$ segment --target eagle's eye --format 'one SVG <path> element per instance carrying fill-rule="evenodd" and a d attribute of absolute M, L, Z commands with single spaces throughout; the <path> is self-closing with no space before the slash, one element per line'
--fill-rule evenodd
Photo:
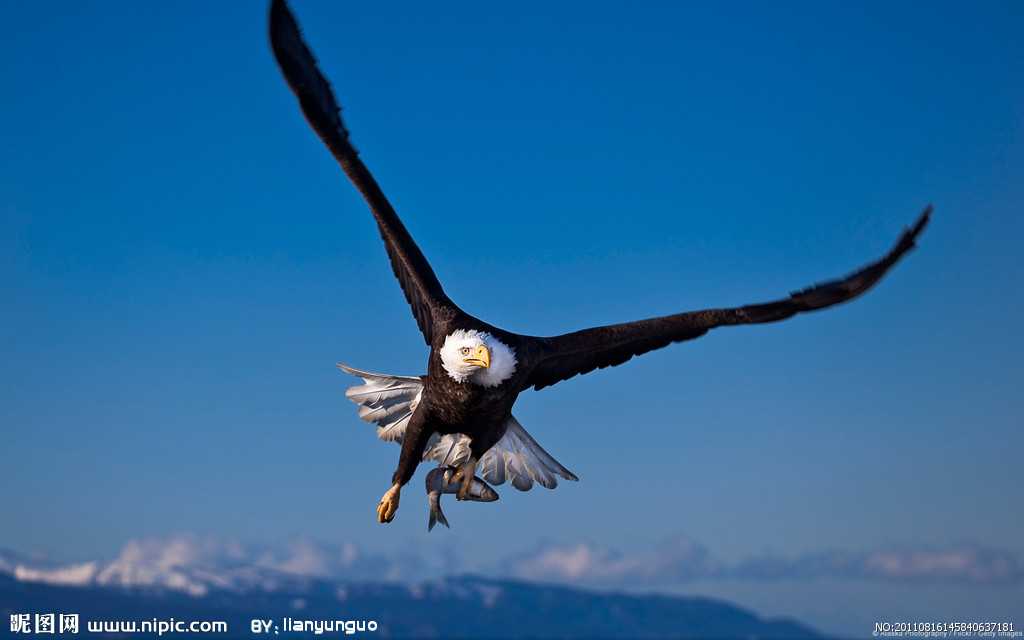
<path fill-rule="evenodd" d="M 471 349 L 468 347 L 464 347 L 460 349 L 461 354 L 464 355 L 468 355 L 471 353 Z"/>

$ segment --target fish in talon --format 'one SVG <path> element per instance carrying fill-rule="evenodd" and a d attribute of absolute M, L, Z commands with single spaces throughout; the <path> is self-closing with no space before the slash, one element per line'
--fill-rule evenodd
<path fill-rule="evenodd" d="M 450 467 L 438 467 L 429 472 L 426 478 L 426 488 L 430 513 L 428 525 L 428 530 L 432 530 L 438 522 L 450 528 L 449 524 L 441 509 L 440 500 L 443 494 L 455 494 L 460 490 L 461 482 L 452 482 L 455 469 Z M 470 501 L 485 502 L 492 502 L 499 499 L 497 492 L 484 481 L 478 477 L 474 476 L 465 499 Z"/>

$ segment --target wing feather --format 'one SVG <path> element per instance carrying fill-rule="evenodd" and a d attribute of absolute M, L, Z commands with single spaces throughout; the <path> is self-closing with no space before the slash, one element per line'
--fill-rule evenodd
<path fill-rule="evenodd" d="M 480 460 L 481 475 L 488 483 L 499 485 L 510 479 L 515 488 L 524 491 L 530 490 L 535 482 L 551 490 L 557 486 L 557 475 L 567 480 L 578 481 L 577 477 L 540 446 L 514 416 L 509 418 L 505 434 Z"/>
<path fill-rule="evenodd" d="M 525 385 L 539 389 L 596 369 L 619 365 L 634 357 L 671 344 L 700 337 L 715 327 L 775 322 L 786 319 L 800 313 L 818 310 L 848 301 L 864 293 L 879 281 L 904 255 L 915 247 L 915 240 L 928 223 L 932 209 L 929 204 L 911 228 L 905 230 L 895 245 L 885 256 L 844 278 L 822 283 L 794 293 L 787 298 L 767 303 L 731 308 L 710 309 L 588 329 L 549 338 L 535 338 L 533 343 L 540 353 Z"/>
<path fill-rule="evenodd" d="M 358 415 L 364 421 L 376 423 L 378 437 L 383 440 L 401 443 L 407 426 L 422 396 L 423 382 L 421 378 L 408 376 L 393 376 L 358 370 L 339 363 L 338 368 L 345 372 L 363 379 L 365 384 L 351 387 L 346 391 L 346 396 L 359 406 Z"/>
<path fill-rule="evenodd" d="M 331 152 L 351 181 L 368 203 L 376 221 L 393 270 L 427 344 L 431 344 L 440 325 L 461 312 L 447 296 L 434 272 L 352 144 L 341 116 L 341 111 L 330 84 L 321 72 L 311 51 L 304 41 L 296 21 L 284 0 L 272 0 L 269 27 L 272 50 L 288 84 L 298 99 L 306 119 Z"/>

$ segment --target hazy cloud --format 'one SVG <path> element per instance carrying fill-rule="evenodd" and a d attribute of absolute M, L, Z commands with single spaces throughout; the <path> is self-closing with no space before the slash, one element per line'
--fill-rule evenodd
<path fill-rule="evenodd" d="M 543 545 L 527 552 L 515 555 L 504 561 L 499 568 L 499 573 L 520 579 L 591 584 L 670 583 L 693 580 L 718 575 L 722 570 L 706 548 L 685 537 L 677 536 L 649 550 L 623 552 L 585 543 L 561 546 Z"/>
<path fill-rule="evenodd" d="M 96 562 L 89 562 L 81 564 L 51 569 L 38 569 L 20 565 L 13 567 L 13 575 L 18 581 L 39 582 L 63 586 L 81 586 L 91 582 L 96 572 Z"/>
<path fill-rule="evenodd" d="M 961 546 L 938 549 L 923 549 L 881 550 L 858 553 L 834 551 L 802 555 L 792 558 L 765 556 L 748 559 L 735 566 L 731 572 L 736 578 L 771 579 L 839 578 L 869 580 L 935 582 L 954 582 L 980 584 L 1006 584 L 1024 581 L 1024 564 L 1018 555 L 1007 551 L 995 550 L 974 546 Z"/>
<path fill-rule="evenodd" d="M 501 560 L 486 573 L 496 577 L 610 588 L 665 586 L 712 580 L 773 581 L 818 579 L 987 585 L 1015 585 L 1024 583 L 1024 562 L 1018 554 L 968 545 L 935 549 L 876 550 L 863 552 L 828 551 L 792 556 L 764 554 L 729 563 L 715 557 L 705 546 L 681 535 L 653 547 L 619 550 L 588 543 L 541 545 Z M 241 543 L 187 535 L 128 541 L 114 560 L 59 566 L 8 552 L 0 552 L 0 572 L 12 574 L 17 580 L 66 585 L 99 585 L 166 588 L 199 597 L 213 590 L 274 590 L 320 580 L 344 583 L 349 581 L 398 582 L 409 584 L 463 572 L 466 567 L 454 556 L 406 549 L 398 553 L 371 553 L 352 543 L 323 543 L 303 538 L 279 547 L 245 545 Z"/>
<path fill-rule="evenodd" d="M 680 536 L 650 550 L 621 551 L 584 543 L 565 545 L 544 545 L 509 558 L 499 567 L 499 573 L 527 580 L 540 580 L 599 586 L 632 586 L 638 584 L 677 584 L 702 580 L 724 579 L 761 581 L 827 579 L 911 582 L 989 584 L 1015 584 L 1024 582 L 1024 563 L 1018 555 L 1011 552 L 966 545 L 939 549 L 878 550 L 865 552 L 828 551 L 792 556 L 765 554 L 730 563 L 718 560 L 703 546 Z"/>

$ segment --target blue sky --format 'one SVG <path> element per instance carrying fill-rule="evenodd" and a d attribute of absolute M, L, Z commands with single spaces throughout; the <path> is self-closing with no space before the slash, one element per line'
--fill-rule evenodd
<path fill-rule="evenodd" d="M 763 552 L 797 555 L 825 549 L 936 548 L 968 543 L 1023 554 L 1021 275 L 1024 144 L 1024 11 L 1019 4 L 676 4 L 356 5 L 297 1 L 295 11 L 334 86 L 359 149 L 456 301 L 469 312 L 511 330 L 541 335 L 687 309 L 761 301 L 848 271 L 883 253 L 928 201 L 937 215 L 915 252 L 872 293 L 850 305 L 776 325 L 727 330 L 520 398 L 515 414 L 538 440 L 583 480 L 553 492 L 504 490 L 498 505 L 450 505 L 453 530 L 427 535 L 419 474 L 405 493 L 397 521 L 384 529 L 372 517 L 399 453 L 357 419 L 335 361 L 389 373 L 420 374 L 426 353 L 365 207 L 301 117 L 268 52 L 263 8 L 252 4 L 6 3 L 1 54 L 0 153 L 0 376 L 2 546 L 71 557 L 111 553 L 127 538 L 183 531 L 265 540 L 307 535 L 385 549 L 452 542 L 482 565 L 542 541 L 638 549 L 682 533 L 734 561 Z M 990 594 L 996 602 L 1019 598 L 1019 587 Z"/>

